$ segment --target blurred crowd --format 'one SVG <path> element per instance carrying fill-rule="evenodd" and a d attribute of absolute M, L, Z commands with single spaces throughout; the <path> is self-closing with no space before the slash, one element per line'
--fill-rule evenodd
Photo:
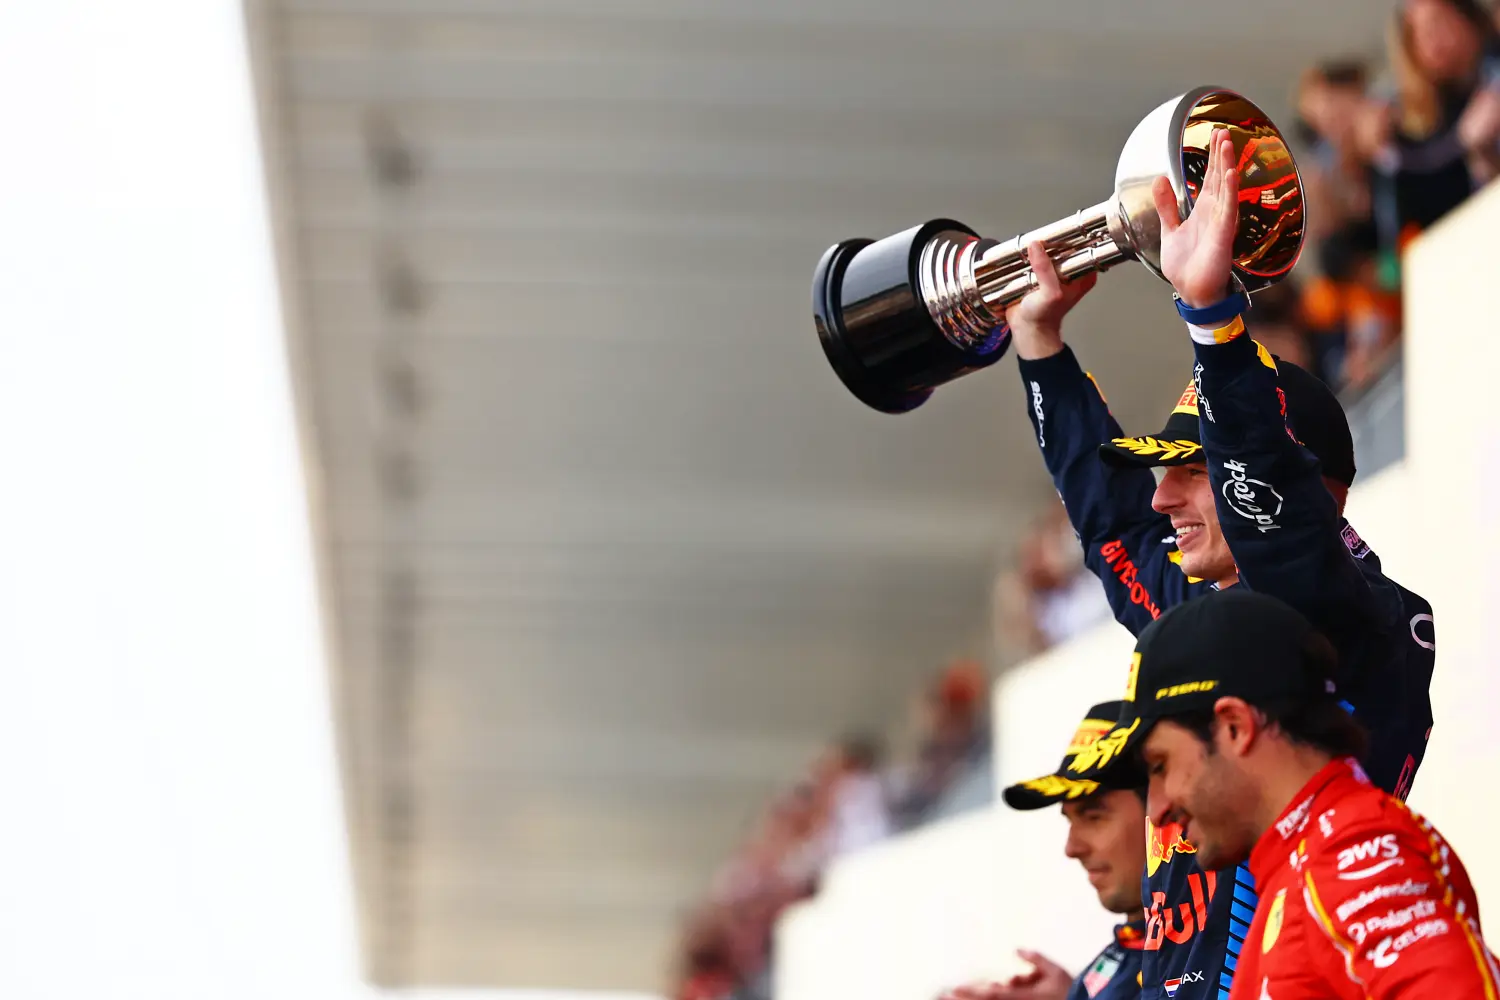
<path fill-rule="evenodd" d="M 715 876 L 706 898 L 687 922 L 682 940 L 677 995 L 680 1000 L 765 1000 L 770 997 L 775 922 L 786 906 L 814 895 L 826 865 L 838 857 L 991 796 L 987 674 L 978 664 L 963 660 L 933 677 L 914 705 L 918 734 L 916 750 L 909 758 L 887 764 L 880 741 L 868 735 L 851 735 L 828 748 L 812 763 L 803 779 L 771 800 L 734 853 Z"/>
<path fill-rule="evenodd" d="M 998 631 L 997 641 L 1005 662 L 1033 656 L 1113 616 L 1099 580 L 1084 566 L 1082 550 L 1061 501 L 1055 501 L 1029 525 L 1022 538 L 1015 567 L 1000 576 L 995 595 L 994 613 Z"/>
<path fill-rule="evenodd" d="M 1476 0 L 1401 0 L 1388 20 L 1384 63 L 1341 57 L 1306 69 L 1294 90 L 1308 226 L 1308 245 L 1295 279 L 1258 295 L 1247 320 L 1253 334 L 1276 353 L 1315 372 L 1335 390 L 1357 392 L 1378 378 L 1396 354 L 1401 336 L 1401 259 L 1408 243 L 1500 173 L 1500 9 L 1490 10 Z"/>

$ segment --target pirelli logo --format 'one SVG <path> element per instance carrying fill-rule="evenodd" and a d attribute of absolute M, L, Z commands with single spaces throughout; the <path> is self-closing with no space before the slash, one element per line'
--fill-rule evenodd
<path fill-rule="evenodd" d="M 1162 688 L 1156 692 L 1155 700 L 1159 701 L 1189 694 L 1211 691 L 1217 687 L 1219 682 L 1215 680 L 1205 680 L 1185 683 Z"/>
<path fill-rule="evenodd" d="M 1198 415 L 1198 394 L 1195 382 L 1190 382 L 1172 410 L 1174 414 L 1180 413 Z"/>
<path fill-rule="evenodd" d="M 1075 733 L 1066 751 L 1065 756 L 1075 755 L 1096 742 L 1114 728 L 1115 720 L 1085 719 Z"/>

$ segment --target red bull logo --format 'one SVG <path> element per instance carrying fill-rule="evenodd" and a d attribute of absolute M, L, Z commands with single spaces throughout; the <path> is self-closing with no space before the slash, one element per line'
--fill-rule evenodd
<path fill-rule="evenodd" d="M 1146 950 L 1161 950 L 1164 941 L 1179 945 L 1187 942 L 1193 935 L 1206 928 L 1209 904 L 1217 887 L 1217 875 L 1212 872 L 1192 872 L 1187 879 L 1190 901 L 1168 906 L 1165 892 L 1154 891 L 1147 907 Z M 1148 877 L 1178 854 L 1196 854 L 1196 849 L 1183 838 L 1181 825 L 1173 823 L 1158 829 L 1147 819 L 1147 869 Z"/>
<path fill-rule="evenodd" d="M 1175 853 L 1194 854 L 1197 850 L 1183 838 L 1181 825 L 1173 823 L 1157 829 L 1148 818 L 1146 835 L 1147 839 L 1147 876 L 1153 875 L 1161 865 L 1169 862 Z"/>
<path fill-rule="evenodd" d="M 1145 950 L 1161 950 L 1164 941 L 1183 945 L 1197 933 L 1205 929 L 1208 921 L 1208 906 L 1216 889 L 1217 876 L 1212 872 L 1203 873 L 1195 872 L 1187 877 L 1191 901 L 1168 907 L 1165 892 L 1154 890 L 1147 912 Z"/>

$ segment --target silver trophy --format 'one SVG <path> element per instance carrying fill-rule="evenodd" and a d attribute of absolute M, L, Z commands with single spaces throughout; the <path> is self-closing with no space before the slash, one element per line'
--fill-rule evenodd
<path fill-rule="evenodd" d="M 1286 277 L 1300 255 L 1305 231 L 1301 179 L 1281 132 L 1259 108 L 1243 96 L 1221 88 L 1201 87 L 1162 104 L 1136 125 L 1119 158 L 1112 197 L 1067 218 L 1003 242 L 983 238 L 962 223 L 941 218 L 880 240 L 847 240 L 828 249 L 817 266 L 812 287 L 818 336 L 837 374 L 857 397 L 876 410 L 900 414 L 921 405 L 937 386 L 997 362 L 1010 343 L 1003 309 L 1037 286 L 1025 253 L 1028 244 L 1040 239 L 1065 281 L 1136 259 L 1160 277 L 1160 223 L 1150 189 L 1156 177 L 1166 175 L 1172 183 L 1183 218 L 1189 212 L 1206 169 L 1208 144 L 1214 129 L 1228 128 L 1237 154 L 1240 206 L 1234 253 L 1234 278 L 1251 293 Z"/>

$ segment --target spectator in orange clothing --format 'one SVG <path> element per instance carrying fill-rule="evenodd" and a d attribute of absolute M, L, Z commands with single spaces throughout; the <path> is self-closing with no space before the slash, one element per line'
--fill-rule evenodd
<path fill-rule="evenodd" d="M 1300 326 L 1308 332 L 1316 362 L 1315 370 L 1325 382 L 1340 389 L 1365 385 L 1383 370 L 1386 357 L 1401 337 L 1401 301 L 1399 293 L 1385 289 L 1380 273 L 1380 259 L 1374 225 L 1349 225 L 1340 233 L 1325 240 L 1323 248 L 1324 273 L 1303 288 L 1298 309 Z"/>

